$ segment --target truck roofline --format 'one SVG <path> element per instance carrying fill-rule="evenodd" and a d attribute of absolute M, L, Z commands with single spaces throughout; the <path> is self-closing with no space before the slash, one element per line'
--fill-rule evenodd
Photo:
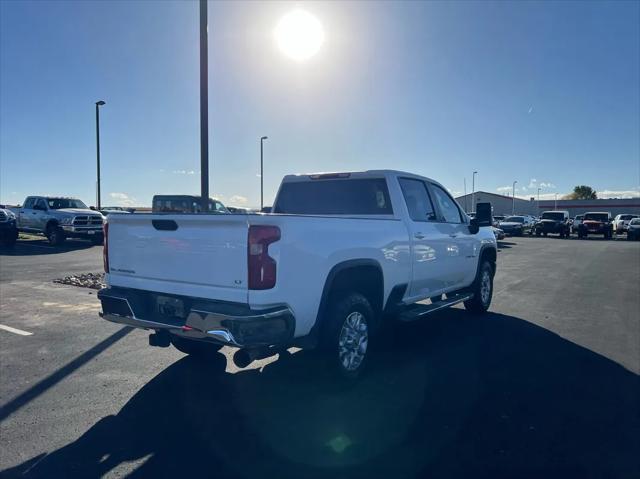
<path fill-rule="evenodd" d="M 420 175 L 399 170 L 383 169 L 378 170 L 348 171 L 334 171 L 320 172 L 302 173 L 285 175 L 281 183 L 290 182 L 295 182 L 312 181 L 323 178 L 312 178 L 313 176 L 320 177 L 332 177 L 339 178 L 339 175 L 349 175 L 344 177 L 344 179 L 355 178 L 388 178 L 401 177 L 414 178 L 428 181 L 440 185 L 440 183 L 430 178 Z"/>

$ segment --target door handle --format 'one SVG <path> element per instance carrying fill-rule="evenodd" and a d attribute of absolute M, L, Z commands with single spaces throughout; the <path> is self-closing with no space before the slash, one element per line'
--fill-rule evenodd
<path fill-rule="evenodd" d="M 452 238 L 457 238 L 459 235 L 456 233 L 452 233 L 448 235 Z"/>
<path fill-rule="evenodd" d="M 419 239 L 424 239 L 425 237 L 426 236 L 421 233 L 415 233 L 414 236 L 414 238 Z"/>

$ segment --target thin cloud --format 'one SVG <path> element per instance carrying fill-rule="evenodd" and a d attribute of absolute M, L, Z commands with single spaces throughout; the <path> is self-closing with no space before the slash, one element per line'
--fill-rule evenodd
<path fill-rule="evenodd" d="M 173 170 L 172 172 L 173 174 L 186 175 L 195 175 L 196 172 L 193 170 Z"/>
<path fill-rule="evenodd" d="M 127 194 L 122 192 L 109 192 L 109 197 L 116 203 L 115 206 L 119 206 L 128 207 L 135 206 L 137 200 L 133 197 L 131 197 Z"/>
<path fill-rule="evenodd" d="M 239 195 L 234 195 L 229 198 L 229 203 L 233 205 L 241 205 L 243 206 L 248 204 L 248 200 L 246 197 Z"/>

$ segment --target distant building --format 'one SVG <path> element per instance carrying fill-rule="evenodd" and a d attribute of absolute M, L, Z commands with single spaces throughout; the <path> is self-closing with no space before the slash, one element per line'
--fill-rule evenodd
<path fill-rule="evenodd" d="M 610 212 L 613 216 L 626 213 L 640 214 L 640 197 L 627 199 L 568 200 L 542 200 L 538 201 L 534 198 L 527 200 L 516 197 L 515 202 L 512 197 L 478 190 L 475 194 L 475 202 L 491 202 L 494 215 L 511 215 L 512 211 L 516 214 L 530 214 L 539 216 L 541 212 L 555 209 L 568 211 L 571 217 L 590 211 L 597 211 Z M 476 209 L 472 204 L 472 195 L 468 194 L 455 198 L 466 212 L 472 212 Z"/>
<path fill-rule="evenodd" d="M 490 202 L 492 206 L 494 215 L 527 214 L 535 215 L 537 211 L 537 206 L 535 200 L 525 200 L 508 196 L 482 191 L 475 192 L 474 199 L 472 199 L 472 194 L 464 195 L 456 198 L 457 202 L 468 212 L 475 212 L 475 207 L 472 203 L 475 199 L 475 203 L 482 202 Z"/>
<path fill-rule="evenodd" d="M 614 216 L 621 214 L 640 214 L 640 197 L 626 199 L 607 199 L 585 200 L 557 200 L 557 209 L 562 210 L 568 210 L 571 217 L 591 211 L 596 211 L 609 212 Z M 553 210 L 555 204 L 554 200 L 540 200 L 539 211 Z"/>

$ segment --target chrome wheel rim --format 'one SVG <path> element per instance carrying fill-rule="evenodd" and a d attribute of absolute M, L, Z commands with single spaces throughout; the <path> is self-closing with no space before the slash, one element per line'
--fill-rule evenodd
<path fill-rule="evenodd" d="M 491 280 L 489 272 L 485 270 L 482 274 L 481 283 L 480 293 L 482 302 L 485 305 L 487 305 L 490 299 L 491 289 Z"/>
<path fill-rule="evenodd" d="M 359 312 L 353 312 L 348 315 L 343 324 L 339 337 L 339 359 L 343 368 L 348 371 L 354 371 L 359 368 L 364 360 L 366 354 L 368 343 L 368 326 L 364 315 Z"/>

